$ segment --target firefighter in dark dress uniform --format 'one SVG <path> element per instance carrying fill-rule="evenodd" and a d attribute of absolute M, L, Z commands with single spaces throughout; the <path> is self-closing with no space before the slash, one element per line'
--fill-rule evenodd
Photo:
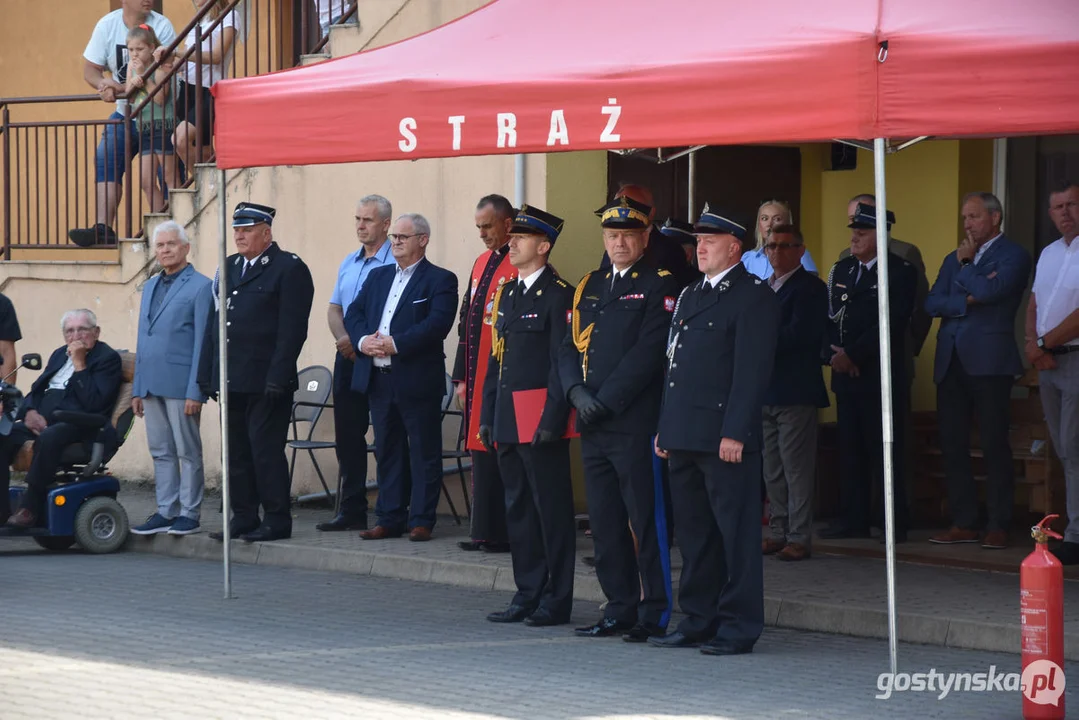
<path fill-rule="evenodd" d="M 234 239 L 239 252 L 229 257 L 218 273 L 226 272 L 228 367 L 230 501 L 233 513 L 230 535 L 249 542 L 282 539 L 291 536 L 290 485 L 285 449 L 293 396 L 297 386 L 297 360 L 306 339 L 314 289 L 310 271 L 297 255 L 283 250 L 273 241 L 271 227 L 276 211 L 269 207 L 252 203 L 238 203 L 233 215 Z M 220 383 L 218 360 L 218 322 L 216 309 L 207 329 L 199 371 L 199 386 L 205 393 L 216 397 Z M 217 298 L 219 282 L 216 276 L 213 290 Z"/>
<path fill-rule="evenodd" d="M 829 275 L 829 345 L 822 361 L 832 367 L 832 389 L 836 396 L 841 468 L 841 517 L 819 535 L 826 539 L 869 538 L 871 524 L 883 526 L 882 518 L 875 521 L 871 509 L 871 483 L 883 488 L 883 459 L 876 236 L 876 207 L 859 203 L 851 223 L 851 255 L 836 262 Z M 917 276 L 914 265 L 889 251 L 888 264 L 893 412 L 899 414 L 907 405 L 905 395 L 909 386 L 906 377 L 905 344 L 914 304 Z M 905 420 L 901 417 L 893 417 L 894 443 L 893 447 L 896 542 L 905 541 L 907 528 L 907 505 L 902 463 Z M 889 210 L 886 219 L 889 230 L 896 219 Z"/>
<path fill-rule="evenodd" d="M 535 627 L 568 623 L 571 614 L 575 552 L 574 509 L 570 467 L 569 440 L 565 438 L 570 408 L 558 376 L 557 356 L 569 324 L 573 290 L 547 263 L 550 251 L 562 228 L 564 220 L 526 204 L 518 212 L 509 238 L 509 259 L 518 272 L 519 280 L 501 286 L 495 296 L 492 353 L 485 380 L 479 434 L 484 445 L 497 454 L 506 497 L 506 516 L 517 592 L 507 610 L 487 615 L 490 622 L 521 622 Z"/>
<path fill-rule="evenodd" d="M 750 652 L 763 630 L 764 615 L 759 494 L 763 400 L 771 375 L 780 318 L 779 301 L 768 285 L 747 271 L 741 261 L 747 224 L 706 206 L 694 229 L 698 236 L 698 262 L 704 277 L 683 291 L 674 314 L 667 345 L 668 364 L 657 441 L 657 453 L 669 457 L 672 499 L 683 559 L 678 602 L 686 616 L 674 633 L 647 641 L 658 647 L 698 647 L 706 654 L 728 655 Z"/>
<path fill-rule="evenodd" d="M 653 208 L 623 196 L 604 208 L 601 215 L 605 247 L 612 261 L 611 269 L 592 271 L 579 283 L 574 296 L 572 327 L 558 355 L 560 378 L 570 403 L 577 409 L 589 516 L 595 547 L 595 566 L 599 582 L 608 600 L 602 619 L 592 626 L 576 629 L 578 636 L 601 637 L 624 633 L 625 640 L 640 642 L 664 632 L 670 613 L 669 555 L 662 488 L 654 471 L 652 440 L 658 419 L 667 332 L 679 287 L 669 271 L 659 270 L 642 261 Z"/>

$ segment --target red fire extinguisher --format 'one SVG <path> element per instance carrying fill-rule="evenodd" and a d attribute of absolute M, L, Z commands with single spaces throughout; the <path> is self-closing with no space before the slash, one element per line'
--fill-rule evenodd
<path fill-rule="evenodd" d="M 1062 539 L 1059 535 L 1046 526 L 1059 516 L 1049 515 L 1032 528 L 1032 535 L 1036 542 L 1035 550 L 1023 560 L 1020 570 L 1022 658 L 1022 707 L 1024 720 L 1061 720 L 1065 717 L 1064 678 L 1063 593 L 1063 572 L 1061 563 L 1047 550 L 1048 537 Z"/>

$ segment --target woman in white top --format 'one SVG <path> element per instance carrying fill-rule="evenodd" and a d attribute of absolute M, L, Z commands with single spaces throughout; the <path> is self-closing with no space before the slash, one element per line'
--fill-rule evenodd
<path fill-rule="evenodd" d="M 196 61 L 196 53 L 190 55 L 181 74 L 180 92 L 177 97 L 176 110 L 177 125 L 173 138 L 174 146 L 190 172 L 193 163 L 203 162 L 212 154 L 213 102 L 210 90 L 213 84 L 225 77 L 232 60 L 237 39 L 239 21 L 235 10 L 229 11 L 219 23 L 229 0 L 191 0 L 198 11 L 209 4 L 210 8 L 197 25 L 202 37 L 201 69 Z M 178 52 L 182 53 L 194 45 L 195 39 L 193 29 Z M 198 136 L 202 137 L 202 154 L 197 156 Z"/>
<path fill-rule="evenodd" d="M 764 280 L 768 279 L 772 275 L 773 270 L 765 252 L 764 247 L 770 238 L 772 229 L 780 225 L 793 224 L 793 217 L 787 202 L 780 200 L 768 200 L 761 204 L 757 212 L 755 233 L 756 239 L 756 248 L 743 254 L 742 261 L 748 271 Z M 804 268 L 816 276 L 818 271 L 808 249 L 803 254 L 801 263 Z"/>

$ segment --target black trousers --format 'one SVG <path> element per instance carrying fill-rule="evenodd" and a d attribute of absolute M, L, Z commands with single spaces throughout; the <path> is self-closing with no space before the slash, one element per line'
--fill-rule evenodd
<path fill-rule="evenodd" d="M 988 515 L 987 531 L 1008 530 L 1011 524 L 1014 498 L 1014 469 L 1009 437 L 1010 407 L 1010 392 L 1014 379 L 1011 375 L 972 376 L 965 371 L 957 354 L 953 353 L 948 369 L 937 389 L 938 420 L 941 448 L 947 480 L 948 499 L 954 525 L 965 530 L 978 529 L 978 496 L 972 472 L 970 453 L 972 414 L 977 415 L 984 460 L 988 476 L 986 495 Z"/>
<path fill-rule="evenodd" d="M 372 371 L 369 397 L 375 433 L 376 459 L 379 470 L 379 493 L 375 508 L 379 525 L 395 532 L 418 527 L 434 528 L 442 477 L 441 456 L 441 397 L 423 399 L 402 396 L 395 387 L 391 372 L 383 373 L 376 368 Z"/>
<path fill-rule="evenodd" d="M 354 363 L 338 353 L 335 359 L 333 394 L 336 454 L 341 480 L 341 496 L 339 504 L 339 512 L 347 517 L 364 518 L 368 510 L 366 483 L 368 468 L 368 448 L 365 437 L 370 425 L 370 412 L 367 394 L 352 391 L 351 386 Z"/>
<path fill-rule="evenodd" d="M 60 457 L 66 447 L 79 441 L 92 441 L 97 434 L 97 430 L 86 430 L 67 423 L 50 424 L 40 435 L 35 435 L 21 421 L 13 426 L 9 435 L 0 440 L 0 514 L 0 518 L 5 518 L 12 513 L 9 501 L 10 465 L 18 451 L 24 443 L 31 440 L 35 442 L 33 458 L 25 479 L 27 490 L 22 498 L 21 506 L 40 518 L 43 512 L 48 487 L 53 481 L 60 464 Z"/>
<path fill-rule="evenodd" d="M 290 509 L 290 484 L 285 448 L 291 413 L 292 394 L 287 394 L 279 399 L 273 400 L 262 394 L 230 392 L 228 396 L 229 405 L 228 434 L 230 446 L 230 499 L 233 515 L 233 527 L 240 530 L 254 529 L 260 526 L 259 512 L 260 504 L 263 512 L 261 524 L 277 532 L 290 532 L 292 524 Z"/>
<path fill-rule="evenodd" d="M 665 627 L 669 617 L 669 574 L 664 568 L 669 566 L 669 549 L 666 536 L 657 536 L 656 507 L 656 477 L 653 471 L 653 451 L 650 435 L 621 433 L 599 430 L 585 431 L 581 437 L 587 501 L 595 551 L 595 568 L 602 589 L 608 600 L 604 616 L 624 622 L 646 622 Z M 634 537 L 638 552 L 634 553 Z"/>
<path fill-rule="evenodd" d="M 744 452 L 741 464 L 724 462 L 714 453 L 671 451 L 669 460 L 675 520 L 679 528 L 679 545 L 683 559 L 679 590 L 679 608 L 687 615 L 677 628 L 690 637 L 705 640 L 713 638 L 740 643 L 754 643 L 763 631 L 764 614 L 759 487 L 762 461 L 759 453 Z"/>
<path fill-rule="evenodd" d="M 507 498 L 499 461 L 495 453 L 472 451 L 472 510 L 470 526 L 470 538 L 475 541 L 494 543 L 508 543 L 507 524 Z"/>
<path fill-rule="evenodd" d="M 864 375 L 858 388 L 836 392 L 838 430 L 841 459 L 841 526 L 852 531 L 868 531 L 873 524 L 883 528 L 883 509 L 875 514 L 871 501 L 873 487 L 883 488 L 884 462 L 881 417 L 880 386 L 878 382 L 866 381 Z M 905 420 L 901 414 L 906 406 L 904 384 L 893 383 L 893 475 L 896 533 L 905 532 L 909 526 L 907 496 L 905 486 Z"/>
<path fill-rule="evenodd" d="M 568 621 L 572 608 L 576 541 L 569 450 L 569 441 L 559 441 L 538 446 L 523 444 L 498 444 L 497 456 L 505 487 L 505 513 L 508 525 L 514 575 L 517 591 L 512 603 L 532 608 L 543 607 L 555 618 Z"/>

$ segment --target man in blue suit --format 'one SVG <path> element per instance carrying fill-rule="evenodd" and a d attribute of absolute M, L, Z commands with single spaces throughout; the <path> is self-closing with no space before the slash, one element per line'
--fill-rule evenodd
<path fill-rule="evenodd" d="M 132 407 L 136 415 L 145 419 L 148 445 L 154 462 L 157 509 L 142 525 L 132 528 L 133 534 L 146 535 L 166 532 L 175 535 L 198 533 L 204 482 L 202 447 L 199 427 L 201 408 L 206 399 L 198 386 L 197 377 L 202 346 L 211 309 L 211 281 L 187 262 L 190 244 L 183 227 L 174 221 L 167 221 L 156 227 L 153 236 L 153 250 L 162 271 L 149 279 L 143 290 L 140 308 Z"/>
<path fill-rule="evenodd" d="M 431 227 L 421 214 L 405 214 L 396 219 L 388 236 L 395 264 L 374 269 L 346 313 L 345 326 L 357 353 L 352 379 L 352 389 L 369 396 L 375 436 L 376 460 L 379 470 L 379 492 L 376 505 L 377 526 L 359 533 L 363 539 L 399 538 L 407 528 L 411 541 L 428 541 L 434 525 L 441 481 L 441 403 L 446 392 L 444 342 L 454 323 L 458 282 L 454 274 L 429 262 L 425 257 Z"/>
<path fill-rule="evenodd" d="M 971 414 L 977 414 L 988 479 L 987 497 L 988 522 L 981 546 L 988 549 L 1006 548 L 1012 514 L 1014 479 L 1009 434 L 1010 390 L 1016 376 L 1024 372 L 1014 331 L 1015 318 L 1031 271 L 1031 254 L 1001 234 L 1002 206 L 992 193 L 975 192 L 965 196 L 961 210 L 966 236 L 957 249 L 946 257 L 925 304 L 930 315 L 941 318 L 934 367 L 934 380 L 938 387 L 938 422 L 953 528 L 930 539 L 937 544 L 978 543 L 978 497 L 971 469 L 970 448 Z"/>
<path fill-rule="evenodd" d="M 767 281 L 780 302 L 780 325 L 772 374 L 764 398 L 762 444 L 763 473 L 770 506 L 770 537 L 762 541 L 762 552 L 785 561 L 799 561 L 811 555 L 812 519 L 817 451 L 818 409 L 829 405 L 819 356 L 827 333 L 828 288 L 822 280 L 803 266 L 804 242 L 800 231 L 792 225 L 780 225 L 773 228 L 763 248 L 773 270 Z"/>

